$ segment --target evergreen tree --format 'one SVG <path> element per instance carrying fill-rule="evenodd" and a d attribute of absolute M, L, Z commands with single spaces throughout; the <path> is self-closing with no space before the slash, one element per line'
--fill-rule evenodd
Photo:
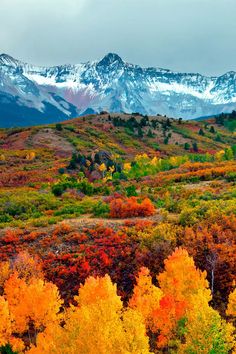
<path fill-rule="evenodd" d="M 215 130 L 214 126 L 211 126 L 210 129 L 210 133 L 215 134 Z"/>
<path fill-rule="evenodd" d="M 191 149 L 190 148 L 190 144 L 186 142 L 184 145 L 184 149 L 187 150 Z"/>
<path fill-rule="evenodd" d="M 169 139 L 170 138 L 166 137 L 164 139 L 164 144 L 167 145 L 168 145 L 169 141 Z"/>
<path fill-rule="evenodd" d="M 142 138 L 143 136 L 143 132 L 141 127 L 139 125 L 138 130 L 138 137 Z"/>
<path fill-rule="evenodd" d="M 62 125 L 59 123 L 57 123 L 55 127 L 57 129 L 55 130 L 62 131 Z"/>
<path fill-rule="evenodd" d="M 198 146 L 196 142 L 193 142 L 192 145 L 194 152 L 198 152 Z"/>
<path fill-rule="evenodd" d="M 147 135 L 149 138 L 153 138 L 154 136 L 154 135 L 151 130 L 152 129 L 149 129 Z"/>
<path fill-rule="evenodd" d="M 202 128 L 201 127 L 198 134 L 202 136 L 206 135 L 205 134 Z"/>
<path fill-rule="evenodd" d="M 166 125 L 168 127 L 172 126 L 171 125 L 171 122 L 169 118 L 167 118 Z"/>
<path fill-rule="evenodd" d="M 221 135 L 218 133 L 216 136 L 215 141 L 220 142 L 222 142 Z"/>

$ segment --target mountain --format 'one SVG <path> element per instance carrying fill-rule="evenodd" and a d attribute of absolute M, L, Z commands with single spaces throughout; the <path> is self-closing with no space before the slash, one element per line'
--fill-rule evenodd
<path fill-rule="evenodd" d="M 0 127 L 32 125 L 56 122 L 75 117 L 79 115 L 103 111 L 116 112 L 138 112 L 142 114 L 154 115 L 159 114 L 189 119 L 217 114 L 224 112 L 229 112 L 236 108 L 236 73 L 231 71 L 219 77 L 207 77 L 199 74 L 181 73 L 159 68 L 145 68 L 124 62 L 117 54 L 109 53 L 102 60 L 73 65 L 63 65 L 51 67 L 39 67 L 25 63 L 5 54 L 0 55 Z"/>

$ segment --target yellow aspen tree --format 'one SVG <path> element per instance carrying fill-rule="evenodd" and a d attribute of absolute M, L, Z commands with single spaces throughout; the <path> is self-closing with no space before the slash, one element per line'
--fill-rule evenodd
<path fill-rule="evenodd" d="M 4 286 L 5 281 L 9 278 L 11 272 L 10 265 L 8 261 L 4 262 L 1 262 L 0 265 L 0 290 L 2 294 Z"/>
<path fill-rule="evenodd" d="M 185 330 L 185 337 L 184 344 L 181 345 L 178 351 L 178 354 L 192 353 L 205 354 L 213 353 L 228 354 L 233 348 L 235 344 L 234 327 L 229 323 L 223 320 L 217 311 L 210 307 L 203 291 L 196 296 L 195 301 L 191 310 L 188 310 L 186 315 L 187 319 Z"/>
<path fill-rule="evenodd" d="M 3 296 L 0 296 L 0 346 L 2 346 L 6 345 L 9 341 L 12 333 L 11 320 L 10 314 L 8 306 L 8 302 L 5 300 Z"/>
<path fill-rule="evenodd" d="M 138 310 L 142 315 L 145 322 L 148 327 L 152 319 L 152 314 L 155 309 L 159 308 L 159 303 L 162 296 L 162 291 L 157 287 L 153 285 L 152 280 L 150 273 L 148 269 L 144 267 L 142 267 L 136 279 L 136 284 L 133 291 L 133 294 L 129 302 L 129 307 Z"/>
<path fill-rule="evenodd" d="M 195 296 L 197 296 L 199 291 L 203 291 L 204 295 L 208 302 L 211 300 L 211 293 L 209 288 L 209 284 L 206 278 L 207 275 L 205 271 L 203 272 L 196 268 L 193 258 L 189 256 L 187 251 L 181 248 L 177 248 L 165 261 L 165 269 L 163 273 L 159 274 L 157 278 L 159 283 L 160 287 L 164 294 L 173 295 L 177 301 L 182 300 L 187 301 L 190 307 L 195 300 Z"/>
<path fill-rule="evenodd" d="M 184 327 L 187 317 L 187 310 L 191 311 L 195 303 L 199 293 L 204 295 L 204 301 L 209 302 L 211 298 L 208 281 L 206 279 L 206 272 L 202 272 L 196 268 L 192 257 L 189 256 L 186 250 L 177 247 L 176 249 L 165 261 L 165 270 L 157 277 L 163 296 L 160 301 L 160 308 L 153 312 L 153 316 L 154 330 L 158 331 L 159 333 L 157 344 L 160 347 L 168 347 L 170 341 L 175 341 L 175 346 L 179 346 L 180 340 L 178 337 L 178 327 L 180 326 Z"/>
<path fill-rule="evenodd" d="M 107 275 L 102 278 L 97 278 L 89 277 L 81 287 L 79 292 L 79 296 L 74 297 L 79 306 L 71 306 L 66 312 L 64 318 L 65 323 L 63 329 L 55 324 L 53 330 L 46 328 L 45 332 L 38 335 L 36 346 L 32 347 L 28 353 L 33 354 L 45 353 L 46 354 L 78 354 L 106 354 L 110 353 L 115 354 L 149 354 L 148 338 L 145 332 L 145 327 L 142 321 L 140 314 L 134 310 L 123 310 L 123 304 L 116 292 L 116 285 L 112 284 L 110 277 Z"/>
<path fill-rule="evenodd" d="M 105 164 L 103 163 L 98 167 L 100 168 L 98 168 L 101 173 L 102 171 L 102 176 L 103 178 L 106 170 L 107 169 Z"/>
<path fill-rule="evenodd" d="M 230 316 L 236 317 L 236 288 L 230 293 L 229 298 L 228 305 L 226 313 L 229 317 Z"/>
<path fill-rule="evenodd" d="M 26 160 L 30 161 L 34 160 L 36 156 L 35 152 L 31 151 L 29 152 L 28 152 L 26 156 Z"/>
<path fill-rule="evenodd" d="M 41 329 L 42 325 L 44 327 L 57 321 L 59 317 L 58 316 L 59 311 L 62 304 L 57 287 L 53 284 L 45 281 L 41 279 L 33 278 L 27 283 L 24 279 L 19 278 L 18 274 L 15 271 L 5 283 L 4 294 L 8 301 L 10 313 L 13 320 L 12 327 L 13 325 L 13 331 L 17 333 L 23 333 L 27 331 L 31 321 L 36 329 Z"/>
<path fill-rule="evenodd" d="M 29 317 L 29 310 L 28 303 L 25 298 L 25 294 L 27 293 L 27 285 L 25 280 L 19 278 L 17 273 L 13 273 L 5 283 L 4 290 L 4 294 L 8 302 L 9 309 L 12 317 L 13 322 L 12 324 L 13 332 L 20 333 L 24 333 L 28 329 Z"/>

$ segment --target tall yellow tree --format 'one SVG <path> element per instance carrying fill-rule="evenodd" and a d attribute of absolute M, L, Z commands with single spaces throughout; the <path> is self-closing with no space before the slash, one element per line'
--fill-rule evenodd
<path fill-rule="evenodd" d="M 186 250 L 180 248 L 175 250 L 173 254 L 166 259 L 165 264 L 165 271 L 158 276 L 160 287 L 164 295 L 160 302 L 160 309 L 157 309 L 154 314 L 156 319 L 156 326 L 160 331 L 159 342 L 159 346 L 167 346 L 170 344 L 175 347 L 175 352 L 180 353 L 191 353 L 208 354 L 212 353 L 227 354 L 234 346 L 233 326 L 222 320 L 218 312 L 209 306 L 209 302 L 211 298 L 208 281 L 206 279 L 206 272 L 202 272 L 196 268 L 193 259 L 188 254 Z"/>
<path fill-rule="evenodd" d="M 196 268 L 193 258 L 189 256 L 187 251 L 181 248 L 177 248 L 164 262 L 165 266 L 165 271 L 157 277 L 160 287 L 164 294 L 173 295 L 177 301 L 187 301 L 190 307 L 195 301 L 195 297 L 198 293 L 203 291 L 205 297 L 209 302 L 211 299 L 211 293 L 209 288 L 209 284 L 206 278 L 207 275 L 205 271 L 203 272 Z"/>
<path fill-rule="evenodd" d="M 211 296 L 205 272 L 202 272 L 195 267 L 193 259 L 188 254 L 186 250 L 178 248 L 165 260 L 165 270 L 157 277 L 163 296 L 160 301 L 160 307 L 153 312 L 153 316 L 154 330 L 158 331 L 158 346 L 163 347 L 168 346 L 171 341 L 175 340 L 175 346 L 179 345 L 181 339 L 178 333 L 182 331 L 187 318 L 187 311 L 192 309 L 200 292 L 204 297 L 204 301 L 210 301 Z"/>
<path fill-rule="evenodd" d="M 0 296 L 0 346 L 2 346 L 6 345 L 9 341 L 12 333 L 11 322 L 10 311 L 9 313 L 8 303 L 4 298 L 3 296 Z"/>
<path fill-rule="evenodd" d="M 92 354 L 96 353 L 101 354 L 149 354 L 148 338 L 145 332 L 145 328 L 140 314 L 134 310 L 124 311 L 122 302 L 116 292 L 116 286 L 112 284 L 110 277 L 107 275 L 102 278 L 97 278 L 89 277 L 80 289 L 79 294 L 75 299 L 78 303 L 78 306 L 73 306 L 65 312 L 65 324 L 63 330 L 56 325 L 52 331 L 49 327 L 44 333 L 39 335 L 37 341 L 37 346 L 30 349 L 29 354 L 47 353 L 74 354 L 80 353 Z"/>
<path fill-rule="evenodd" d="M 14 272 L 5 283 L 4 290 L 4 295 L 8 302 L 9 309 L 13 322 L 12 324 L 13 332 L 21 334 L 28 330 L 30 322 L 34 325 L 35 329 L 38 330 L 58 320 L 58 314 L 62 304 L 57 287 L 53 284 L 45 281 L 41 279 L 33 278 L 28 282 L 24 279 L 19 277 L 17 272 Z"/>
<path fill-rule="evenodd" d="M 199 292 L 191 309 L 187 310 L 186 319 L 187 317 L 185 332 L 185 338 L 184 343 L 179 347 L 178 353 L 183 354 L 193 353 L 204 354 L 216 353 L 223 354 L 229 354 L 233 348 L 235 344 L 234 327 L 229 323 L 222 319 L 218 312 L 211 307 L 209 305 L 203 292 Z"/>
<path fill-rule="evenodd" d="M 142 267 L 136 279 L 136 284 L 134 288 L 133 294 L 129 302 L 129 306 L 134 309 L 138 310 L 142 315 L 146 324 L 149 328 L 151 326 L 152 318 L 153 311 L 159 307 L 160 300 L 162 296 L 162 291 L 152 283 L 152 278 L 148 269 L 144 267 Z"/>
<path fill-rule="evenodd" d="M 230 293 L 229 298 L 228 305 L 227 309 L 226 314 L 233 317 L 236 317 L 236 288 Z"/>
<path fill-rule="evenodd" d="M 0 296 L 0 347 L 8 344 L 12 347 L 13 351 L 16 351 L 20 353 L 24 350 L 25 346 L 23 340 L 19 338 L 13 336 L 12 329 L 13 331 L 12 324 L 12 317 L 10 313 L 8 304 L 7 300 L 5 300 L 3 296 Z"/>

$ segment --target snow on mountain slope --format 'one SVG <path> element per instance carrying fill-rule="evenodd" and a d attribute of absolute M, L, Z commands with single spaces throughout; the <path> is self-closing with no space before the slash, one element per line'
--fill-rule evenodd
<path fill-rule="evenodd" d="M 173 72 L 169 70 L 158 68 L 145 68 L 124 62 L 117 54 L 109 53 L 102 60 L 74 65 L 63 65 L 51 67 L 37 67 L 17 60 L 5 54 L 0 55 L 0 125 L 4 127 L 4 120 L 10 121 L 12 113 L 16 116 L 19 125 L 30 124 L 28 117 L 30 108 L 36 110 L 38 116 L 37 123 L 45 123 L 49 120 L 58 121 L 80 115 L 88 111 L 99 112 L 103 110 L 114 112 L 124 111 L 129 113 L 134 112 L 151 115 L 164 114 L 173 117 L 182 117 L 188 119 L 230 111 L 236 108 L 236 72 L 229 72 L 219 77 L 208 77 L 198 74 L 192 74 Z M 10 99 L 9 118 L 7 105 Z M 15 112 L 12 106 L 14 102 Z M 16 111 L 20 105 L 20 111 Z"/>

